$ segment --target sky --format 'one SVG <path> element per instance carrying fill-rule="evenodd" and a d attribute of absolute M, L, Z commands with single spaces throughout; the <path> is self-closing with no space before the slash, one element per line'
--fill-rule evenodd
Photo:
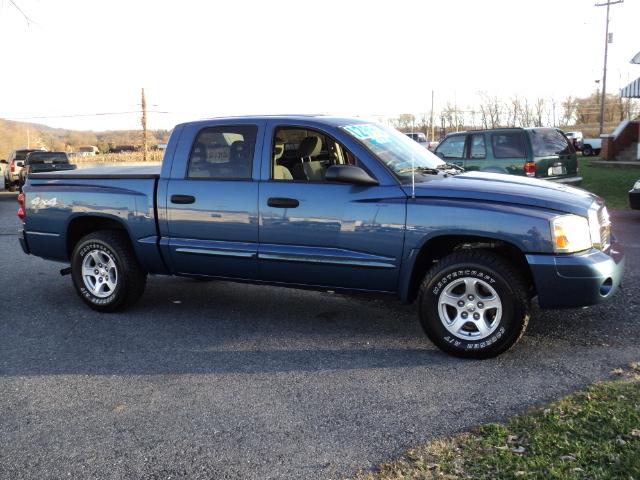
<path fill-rule="evenodd" d="M 416 1 L 408 0 L 235 0 L 231 1 L 59 0 L 0 0 L 0 118 L 16 119 L 58 127 L 88 130 L 139 128 L 140 88 L 145 87 L 150 128 L 169 128 L 181 121 L 228 115 L 292 113 L 322 113 L 367 116 L 430 112 L 433 89 L 436 111 L 448 102 L 462 109 L 478 100 L 478 92 L 505 97 L 513 96 L 562 100 L 569 95 L 586 96 L 593 92 L 602 73 L 605 32 L 605 7 L 595 7 L 593 0 Z M 640 0 L 627 0 L 611 7 L 608 90 L 612 94 L 640 75 L 640 66 L 628 62 L 640 49 Z M 28 22 L 15 6 L 30 18 Z"/>

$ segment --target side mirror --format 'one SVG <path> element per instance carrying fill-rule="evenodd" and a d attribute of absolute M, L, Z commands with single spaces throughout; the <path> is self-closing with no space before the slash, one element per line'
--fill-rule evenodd
<path fill-rule="evenodd" d="M 379 185 L 378 181 L 373 178 L 365 171 L 359 167 L 351 165 L 332 165 L 325 171 L 325 180 L 328 181 L 338 182 L 365 186 Z"/>
<path fill-rule="evenodd" d="M 1 159 L 0 162 L 0 164 L 8 164 L 7 160 L 3 159 Z"/>

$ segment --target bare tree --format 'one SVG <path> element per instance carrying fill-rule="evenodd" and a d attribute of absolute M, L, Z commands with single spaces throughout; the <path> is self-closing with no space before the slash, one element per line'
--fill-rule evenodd
<path fill-rule="evenodd" d="M 543 116 L 545 112 L 546 104 L 544 98 L 538 98 L 534 105 L 534 126 L 539 127 L 543 127 Z"/>

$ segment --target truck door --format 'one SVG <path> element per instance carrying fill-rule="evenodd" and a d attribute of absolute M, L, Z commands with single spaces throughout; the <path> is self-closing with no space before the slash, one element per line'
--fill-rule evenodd
<path fill-rule="evenodd" d="M 261 280 L 304 285 L 387 291 L 396 290 L 403 246 L 406 197 L 398 185 L 365 186 L 324 181 L 324 173 L 330 165 L 347 164 L 365 167 L 351 151 L 325 131 L 311 127 L 280 125 L 271 121 L 263 161 L 267 167 L 263 169 L 259 196 L 260 224 L 259 266 Z"/>
<path fill-rule="evenodd" d="M 161 225 L 161 248 L 168 253 L 173 273 L 180 274 L 254 279 L 257 275 L 258 219 L 258 182 L 254 180 L 254 169 L 257 178 L 265 122 L 240 120 L 234 124 L 205 123 L 189 124 L 181 134 L 171 169 L 171 175 L 164 192 L 161 184 L 159 196 L 164 194 L 166 199 L 166 220 Z"/>

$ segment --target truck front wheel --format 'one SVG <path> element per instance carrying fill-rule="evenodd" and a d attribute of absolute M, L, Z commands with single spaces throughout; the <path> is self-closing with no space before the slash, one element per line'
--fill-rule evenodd
<path fill-rule="evenodd" d="M 144 291 L 146 283 L 146 273 L 141 268 L 125 235 L 121 232 L 109 230 L 103 230 L 90 233 L 84 237 L 78 242 L 73 251 L 71 261 L 73 283 L 82 300 L 93 309 L 102 312 L 113 312 L 123 310 L 137 301 Z"/>
<path fill-rule="evenodd" d="M 418 300 L 420 321 L 427 335 L 440 349 L 455 356 L 469 358 L 489 358 L 499 355 L 515 344 L 525 332 L 530 316 L 530 303 L 525 284 L 521 276 L 502 256 L 487 250 L 463 250 L 451 254 L 440 261 L 427 273 L 421 286 Z"/>

